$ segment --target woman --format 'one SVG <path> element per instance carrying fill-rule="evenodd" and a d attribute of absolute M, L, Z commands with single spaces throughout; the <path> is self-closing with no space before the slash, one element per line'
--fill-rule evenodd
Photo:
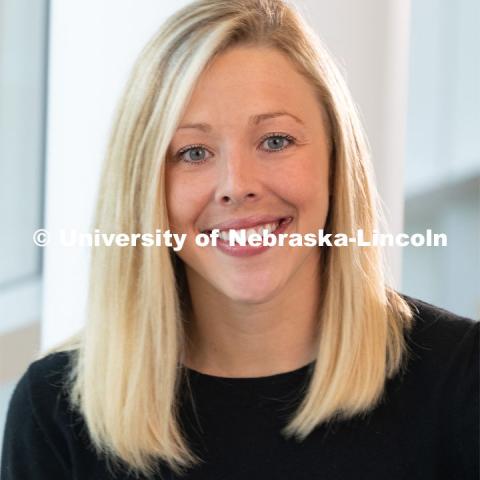
<path fill-rule="evenodd" d="M 479 323 L 397 293 L 387 286 L 377 247 L 239 247 L 220 240 L 217 247 L 195 245 L 195 235 L 205 233 L 253 228 L 281 233 L 342 232 L 351 235 L 361 227 L 368 239 L 380 219 L 366 146 L 354 105 L 339 72 L 317 38 L 294 9 L 280 0 L 199 0 L 172 16 L 142 52 L 120 104 L 102 177 L 95 227 L 104 232 L 154 232 L 156 228 L 188 234 L 183 248 L 176 253 L 167 247 L 96 247 L 93 252 L 87 325 L 77 336 L 31 365 L 18 384 L 9 409 L 1 479 L 109 479 L 114 478 L 271 479 L 399 479 L 478 478 L 478 425 L 477 366 Z"/>

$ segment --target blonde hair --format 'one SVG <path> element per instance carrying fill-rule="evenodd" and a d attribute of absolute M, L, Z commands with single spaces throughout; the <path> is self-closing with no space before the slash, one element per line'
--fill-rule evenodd
<path fill-rule="evenodd" d="M 323 45 L 293 6 L 282 0 L 198 0 L 181 9 L 168 19 L 144 49 L 135 65 L 117 112 L 102 174 L 94 226 L 104 232 L 152 232 L 169 228 L 165 194 L 165 159 L 169 145 L 198 77 L 215 56 L 236 45 L 271 47 L 283 52 L 315 87 L 328 118 L 332 148 L 331 202 L 325 229 L 331 233 L 342 232 L 351 235 L 361 227 L 369 239 L 381 218 L 379 201 L 374 186 L 368 148 L 355 106 L 341 74 Z M 72 350 L 71 400 L 85 419 L 93 446 L 113 464 L 147 476 L 155 474 L 160 459 L 179 475 L 201 460 L 189 448 L 179 424 L 179 399 L 185 349 L 184 310 L 188 297 L 181 261 L 175 260 L 168 248 L 96 247 L 92 253 L 87 320 L 83 330 L 53 351 Z M 405 330 L 411 327 L 412 317 L 408 303 L 387 284 L 384 263 L 380 249 L 351 246 L 347 248 L 324 248 L 322 255 L 322 295 L 318 321 L 319 337 L 317 361 L 305 396 L 283 433 L 303 440 L 320 423 L 367 413 L 381 400 L 386 380 L 401 370 L 406 355 Z"/>

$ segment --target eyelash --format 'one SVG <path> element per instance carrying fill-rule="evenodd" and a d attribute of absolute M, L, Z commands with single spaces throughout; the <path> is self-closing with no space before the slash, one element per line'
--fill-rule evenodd
<path fill-rule="evenodd" d="M 280 149 L 274 150 L 261 149 L 267 153 L 274 153 L 282 151 L 297 143 L 296 140 L 293 136 L 287 134 L 279 133 L 274 133 L 263 136 L 260 141 L 260 144 L 262 144 L 267 140 L 271 138 L 281 138 L 286 140 L 290 142 L 288 145 Z M 189 151 L 198 148 L 202 148 L 208 151 L 203 145 L 199 144 L 195 144 L 193 145 L 187 146 L 178 151 L 175 155 L 175 159 L 179 161 L 181 160 L 183 155 Z M 191 161 L 185 160 L 185 163 L 193 165 L 200 165 L 208 160 L 208 158 L 197 161 Z"/>

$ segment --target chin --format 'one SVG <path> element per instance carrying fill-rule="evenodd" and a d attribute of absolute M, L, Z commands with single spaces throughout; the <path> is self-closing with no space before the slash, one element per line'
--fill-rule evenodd
<path fill-rule="evenodd" d="M 218 289 L 233 302 L 247 304 L 261 304 L 267 302 L 276 296 L 281 289 L 271 281 L 266 284 L 256 283 L 253 277 L 246 282 L 236 282 L 228 288 L 224 284 Z"/>

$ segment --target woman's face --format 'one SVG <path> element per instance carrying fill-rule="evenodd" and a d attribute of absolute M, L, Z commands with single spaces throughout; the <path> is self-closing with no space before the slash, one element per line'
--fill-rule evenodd
<path fill-rule="evenodd" d="M 319 247 L 304 247 L 276 246 L 242 255 L 212 246 L 200 247 L 195 244 L 195 235 L 233 221 L 239 221 L 235 229 L 256 227 L 269 223 L 274 229 L 281 218 L 290 220 L 287 226 L 280 226 L 284 233 L 315 233 L 324 227 L 328 210 L 329 147 L 324 118 L 313 87 L 293 66 L 288 58 L 274 48 L 236 47 L 220 55 L 201 76 L 170 145 L 166 170 L 167 205 L 171 232 L 188 234 L 183 249 L 177 253 L 184 262 L 190 287 L 199 292 L 220 294 L 235 302 L 260 304 L 282 294 L 288 294 L 288 287 L 293 282 L 306 281 L 305 270 L 314 271 L 320 255 Z"/>

